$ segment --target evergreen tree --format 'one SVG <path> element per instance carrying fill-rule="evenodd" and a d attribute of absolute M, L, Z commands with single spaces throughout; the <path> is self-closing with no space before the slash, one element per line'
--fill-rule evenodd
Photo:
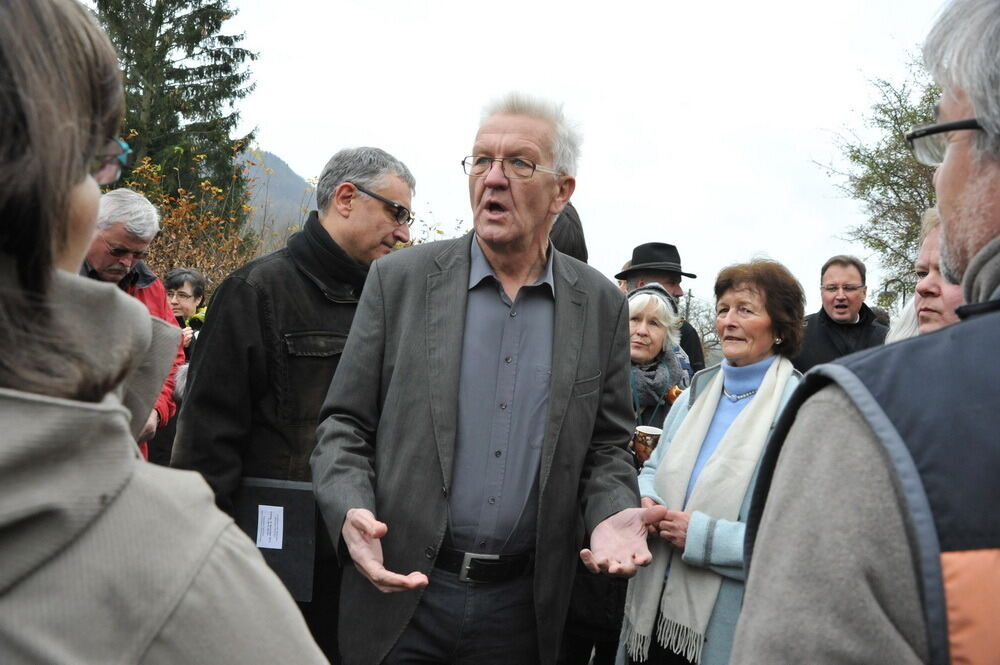
<path fill-rule="evenodd" d="M 913 128 L 934 122 L 933 108 L 940 96 L 940 90 L 919 65 L 913 64 L 908 79 L 899 84 L 880 79 L 873 82 L 879 98 L 865 118 L 866 125 L 876 131 L 875 138 L 865 140 L 854 134 L 840 139 L 840 148 L 849 165 L 845 172 L 827 166 L 831 174 L 847 178 L 841 188 L 848 196 L 863 203 L 868 219 L 865 223 L 850 229 L 848 236 L 876 253 L 886 274 L 877 303 L 890 307 L 900 305 L 913 294 L 916 282 L 913 265 L 918 253 L 921 216 L 926 209 L 936 204 L 932 180 L 934 168 L 918 163 L 903 136 Z"/>
<path fill-rule="evenodd" d="M 247 216 L 243 206 L 246 183 L 239 157 L 253 136 L 231 137 L 240 116 L 234 105 L 254 89 L 244 64 L 257 58 L 256 54 L 240 46 L 245 35 L 222 34 L 223 23 L 236 13 L 228 7 L 228 0 L 95 0 L 98 16 L 120 54 L 125 83 L 127 110 L 123 132 L 135 152 L 135 165 L 147 157 L 158 166 L 171 189 L 192 192 L 206 179 L 221 189 L 217 202 L 219 217 L 238 228 Z"/>

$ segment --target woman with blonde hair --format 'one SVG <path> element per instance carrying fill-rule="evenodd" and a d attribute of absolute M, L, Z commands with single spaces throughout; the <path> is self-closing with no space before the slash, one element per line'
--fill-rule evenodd
<path fill-rule="evenodd" d="M 178 330 L 151 318 L 143 305 L 111 285 L 77 276 L 94 233 L 100 189 L 118 178 L 128 149 L 116 136 L 123 113 L 123 91 L 116 53 L 88 11 L 73 0 L 0 0 L 0 299 L 0 507 L 0 651 L 4 665 L 62 663 L 325 663 L 291 598 L 244 534 L 214 506 L 211 492 L 197 474 L 170 471 L 141 462 L 135 442 L 170 367 L 178 342 Z"/>

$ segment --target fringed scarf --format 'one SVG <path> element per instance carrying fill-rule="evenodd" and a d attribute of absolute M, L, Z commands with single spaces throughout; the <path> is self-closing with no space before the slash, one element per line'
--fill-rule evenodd
<path fill-rule="evenodd" d="M 670 510 L 699 511 L 718 519 L 739 520 L 739 512 L 793 367 L 788 359 L 780 356 L 769 368 L 752 400 L 733 422 L 701 472 L 686 504 L 684 498 L 690 476 L 722 394 L 724 375 L 721 371 L 691 408 L 666 451 L 654 478 L 654 488 Z M 662 646 L 700 664 L 707 626 L 721 585 L 721 576 L 709 569 L 687 565 L 667 541 L 652 537 L 648 543 L 653 556 L 652 563 L 638 572 L 629 582 L 623 626 L 623 640 L 631 657 L 638 661 L 646 660 L 655 624 L 657 642 Z M 669 577 L 663 582 L 669 564 Z"/>

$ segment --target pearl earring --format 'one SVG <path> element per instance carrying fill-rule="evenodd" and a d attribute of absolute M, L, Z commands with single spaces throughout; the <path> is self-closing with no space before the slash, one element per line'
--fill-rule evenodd
<path fill-rule="evenodd" d="M 775 338 L 774 342 L 776 346 L 781 344 L 783 340 L 780 338 Z"/>

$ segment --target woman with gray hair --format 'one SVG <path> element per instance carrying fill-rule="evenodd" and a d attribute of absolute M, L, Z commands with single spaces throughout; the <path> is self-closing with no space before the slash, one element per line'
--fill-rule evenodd
<path fill-rule="evenodd" d="M 691 369 L 686 354 L 679 348 L 679 332 L 680 320 L 676 303 L 670 294 L 659 284 L 648 284 L 632 291 L 628 296 L 630 321 L 630 353 L 631 363 L 630 382 L 637 424 L 661 428 L 675 398 L 690 383 Z"/>

